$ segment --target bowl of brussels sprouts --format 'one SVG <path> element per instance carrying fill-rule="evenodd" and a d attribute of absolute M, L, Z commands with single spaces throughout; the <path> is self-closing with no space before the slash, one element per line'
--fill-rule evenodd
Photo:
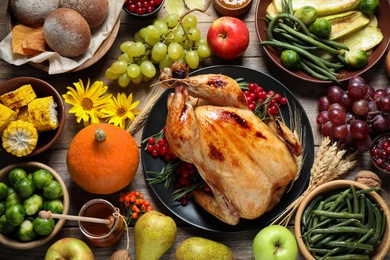
<path fill-rule="evenodd" d="M 16 249 L 31 249 L 42 245 L 46 243 L 56 236 L 65 223 L 64 219 L 57 220 L 53 219 L 41 219 L 38 215 L 41 210 L 51 211 L 52 213 L 63 214 L 67 214 L 69 210 L 69 194 L 66 185 L 58 173 L 50 167 L 42 163 L 29 161 L 31 162 L 23 162 L 10 165 L 0 170 L 0 243 L 8 247 Z"/>

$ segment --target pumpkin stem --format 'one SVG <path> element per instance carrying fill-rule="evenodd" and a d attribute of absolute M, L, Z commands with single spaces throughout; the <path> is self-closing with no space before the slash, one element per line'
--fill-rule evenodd
<path fill-rule="evenodd" d="M 103 129 L 99 128 L 97 128 L 95 132 L 95 140 L 101 142 L 101 141 L 105 141 L 106 139 L 106 133 Z"/>

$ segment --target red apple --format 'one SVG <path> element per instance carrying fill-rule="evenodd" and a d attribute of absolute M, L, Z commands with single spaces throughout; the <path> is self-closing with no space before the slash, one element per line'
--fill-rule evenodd
<path fill-rule="evenodd" d="M 207 34 L 207 41 L 209 46 L 211 50 L 216 56 L 226 60 L 231 60 L 241 56 L 245 51 L 249 44 L 249 32 L 247 27 L 245 23 L 241 20 L 235 17 L 223 16 L 214 21 L 210 27 Z"/>

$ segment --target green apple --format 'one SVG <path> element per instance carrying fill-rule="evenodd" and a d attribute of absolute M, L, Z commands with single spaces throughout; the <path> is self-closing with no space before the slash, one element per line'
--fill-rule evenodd
<path fill-rule="evenodd" d="M 88 245 L 83 241 L 77 238 L 67 237 L 68 238 L 63 238 L 57 241 L 49 247 L 46 253 L 44 260 L 52 260 L 56 259 L 69 260 L 94 260 L 94 256 L 92 251 Z"/>
<path fill-rule="evenodd" d="M 298 252 L 298 247 L 296 239 L 292 232 L 285 227 L 280 225 L 270 225 L 260 230 L 253 240 L 252 248 L 252 252 L 255 260 L 293 260 L 297 258 Z"/>

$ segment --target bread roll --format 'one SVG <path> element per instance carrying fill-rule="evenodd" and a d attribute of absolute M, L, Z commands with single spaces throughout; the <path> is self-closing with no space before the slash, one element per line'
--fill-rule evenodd
<path fill-rule="evenodd" d="M 84 53 L 89 47 L 91 40 L 91 34 L 89 26 L 85 19 L 76 11 L 68 8 L 58 8 L 50 13 L 46 18 L 43 27 L 46 42 L 52 50 L 65 57 L 75 57 Z"/>
<path fill-rule="evenodd" d="M 43 26 L 42 25 L 47 15 L 52 11 L 59 8 L 59 0 L 44 0 L 46 1 L 40 0 L 9 0 L 9 7 L 11 12 L 16 18 L 20 22 L 25 25 L 33 27 Z"/>
<path fill-rule="evenodd" d="M 89 25 L 91 29 L 96 27 L 103 23 L 108 15 L 109 9 L 109 4 L 108 0 L 60 0 L 60 7 L 70 8 L 78 12 L 85 18 Z"/>

